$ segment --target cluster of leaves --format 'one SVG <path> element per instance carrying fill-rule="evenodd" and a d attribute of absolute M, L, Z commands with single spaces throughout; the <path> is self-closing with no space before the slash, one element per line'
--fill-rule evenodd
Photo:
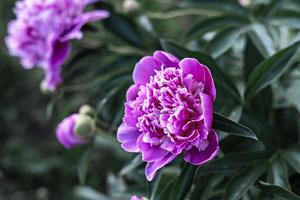
<path fill-rule="evenodd" d="M 102 23 L 96 22 L 84 27 L 84 40 L 74 42 L 72 54 L 63 68 L 64 83 L 56 92 L 41 100 L 40 105 L 48 101 L 45 115 L 55 123 L 64 116 L 76 111 L 80 105 L 88 103 L 96 108 L 95 118 L 100 132 L 93 142 L 58 159 L 51 169 L 59 170 L 58 176 L 63 174 L 68 166 L 76 161 L 76 157 L 82 157 L 78 165 L 78 175 L 81 186 L 75 187 L 72 198 L 101 200 L 118 199 L 128 199 L 133 194 L 138 194 L 152 200 L 161 199 L 184 200 L 209 200 L 222 199 L 226 200 L 279 199 L 298 200 L 300 193 L 300 106 L 299 102 L 300 92 L 299 46 L 300 3 L 296 0 L 252 0 L 245 6 L 234 0 L 193 0 L 169 1 L 150 0 L 136 1 L 137 5 L 133 10 L 126 8 L 123 0 L 94 3 L 94 7 L 110 10 L 111 16 Z M 125 94 L 127 88 L 132 82 L 131 75 L 134 65 L 142 55 L 150 55 L 156 49 L 165 50 L 179 57 L 195 57 L 211 69 L 217 88 L 217 99 L 214 109 L 214 127 L 217 131 L 220 139 L 221 151 L 218 158 L 202 166 L 194 166 L 186 164 L 179 158 L 163 169 L 153 182 L 147 182 L 144 177 L 144 164 L 139 156 L 128 154 L 122 151 L 115 139 L 116 131 L 122 119 Z M 4 159 L 0 161 L 0 170 L 9 171 Z M 46 169 L 42 175 L 50 175 L 51 171 Z M 55 146 L 52 151 L 57 152 L 59 147 Z M 69 155 L 70 162 L 63 163 Z M 71 184 L 78 184 L 69 178 Z M 27 107 L 35 109 L 35 104 Z M 3 113 L 13 112 L 7 109 Z M 28 98 L 35 99 L 29 94 Z M 10 99 L 17 98 L 11 95 Z"/>

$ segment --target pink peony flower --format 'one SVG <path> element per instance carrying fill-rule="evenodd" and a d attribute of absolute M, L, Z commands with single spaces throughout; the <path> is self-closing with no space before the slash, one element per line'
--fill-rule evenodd
<path fill-rule="evenodd" d="M 69 50 L 69 41 L 73 39 L 82 39 L 81 27 L 88 22 L 102 19 L 108 17 L 109 13 L 103 10 L 99 10 L 83 13 L 83 9 L 87 5 L 95 0 L 25 0 L 17 2 L 14 11 L 16 15 L 16 19 L 10 22 L 8 26 L 8 35 L 6 38 L 6 43 L 11 55 L 20 57 L 22 66 L 26 69 L 30 69 L 36 66 L 41 67 L 45 73 L 45 78 L 43 82 L 43 87 L 49 90 L 53 91 L 62 80 L 60 75 L 61 67 L 67 57 Z"/>
<path fill-rule="evenodd" d="M 194 58 L 187 58 L 180 60 L 174 56 L 166 52 L 160 51 L 156 51 L 153 55 L 144 57 L 137 63 L 133 72 L 133 76 L 134 84 L 127 90 L 127 101 L 125 104 L 125 115 L 122 123 L 118 130 L 117 137 L 123 149 L 129 152 L 141 152 L 143 161 L 147 162 L 145 171 L 147 179 L 150 181 L 154 178 L 157 171 L 177 157 L 178 155 L 183 154 L 185 161 L 194 165 L 201 165 L 212 159 L 217 155 L 219 150 L 218 137 L 212 128 L 213 114 L 213 103 L 216 97 L 216 92 L 213 80 L 209 69 Z"/>

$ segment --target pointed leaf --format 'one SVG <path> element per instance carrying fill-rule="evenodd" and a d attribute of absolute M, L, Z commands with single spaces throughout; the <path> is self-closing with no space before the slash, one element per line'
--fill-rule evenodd
<path fill-rule="evenodd" d="M 220 56 L 232 47 L 236 43 L 239 38 L 246 30 L 247 29 L 241 28 L 235 29 L 231 28 L 227 28 L 227 29 L 221 31 L 217 33 L 215 37 L 208 43 L 206 47 L 206 51 L 215 58 L 219 57 Z"/>
<path fill-rule="evenodd" d="M 240 16 L 232 15 L 223 15 L 225 16 L 220 16 L 208 18 L 206 18 L 198 22 L 191 27 L 185 34 L 186 37 L 193 37 L 197 36 L 198 37 L 206 33 L 211 31 L 218 30 L 218 29 L 230 26 L 231 27 L 235 27 L 243 25 L 247 23 L 248 21 L 243 18 L 238 17 Z"/>
<path fill-rule="evenodd" d="M 135 25 L 130 19 L 125 16 L 120 15 L 115 13 L 114 11 L 110 11 L 110 17 L 104 20 L 105 24 L 107 29 L 115 34 L 124 40 L 133 45 L 138 47 L 142 47 L 143 46 L 143 42 L 139 34 Z"/>
<path fill-rule="evenodd" d="M 298 146 L 296 146 L 289 149 L 280 151 L 282 158 L 284 158 L 292 168 L 294 168 L 295 171 L 300 174 L 300 147 Z"/>
<path fill-rule="evenodd" d="M 273 185 L 266 182 L 260 181 L 260 186 L 259 186 L 264 192 L 268 192 L 269 193 L 277 196 L 278 197 L 288 200 L 300 200 L 300 196 L 299 196 L 295 194 L 291 191 L 285 188 L 281 187 L 277 185 Z"/>
<path fill-rule="evenodd" d="M 189 164 L 185 164 L 180 175 L 177 179 L 172 189 L 171 198 L 173 200 L 180 200 L 185 199 L 185 197 L 189 191 L 193 183 L 194 175 L 197 167 Z"/>
<path fill-rule="evenodd" d="M 135 159 L 132 159 L 129 163 L 124 166 L 120 172 L 120 175 L 124 176 L 125 175 L 131 172 L 136 169 L 140 166 L 144 164 L 144 163 L 141 158 L 141 155 L 138 155 L 133 158 Z"/>
<path fill-rule="evenodd" d="M 271 153 L 267 151 L 245 151 L 247 152 L 231 153 L 223 156 L 223 157 L 215 159 L 200 167 L 199 172 L 200 174 L 213 173 L 225 173 L 231 171 L 237 170 L 250 167 L 253 166 L 258 165 L 266 161 L 271 155 Z"/>
<path fill-rule="evenodd" d="M 249 35 L 254 44 L 262 55 L 266 58 L 274 54 L 275 52 L 274 43 L 272 38 L 270 34 L 265 26 L 259 23 L 258 23 L 251 25 L 251 30 L 249 33 Z"/>
<path fill-rule="evenodd" d="M 214 113 L 213 122 L 213 127 L 214 129 L 229 133 L 235 135 L 243 137 L 245 137 L 257 140 L 257 137 L 252 130 L 247 127 L 243 125 L 233 121 L 223 116 L 216 113 Z"/>
<path fill-rule="evenodd" d="M 151 194 L 150 200 L 158 200 L 163 199 L 170 194 L 171 194 L 171 190 L 176 179 L 174 179 L 174 176 L 170 174 L 162 172 L 161 172 L 155 180 Z"/>
<path fill-rule="evenodd" d="M 262 12 L 262 14 L 266 17 L 271 17 L 275 12 L 281 8 L 282 8 L 282 4 L 284 3 L 285 4 L 290 0 L 272 0 L 271 3 L 267 4 L 267 6 L 265 8 Z"/>
<path fill-rule="evenodd" d="M 283 27 L 283 26 L 296 29 L 300 29 L 300 25 L 299 27 L 300 21 L 300 12 L 298 11 L 288 10 L 285 10 L 278 12 L 269 20 L 272 25 L 274 25 L 278 26 Z"/>
<path fill-rule="evenodd" d="M 91 151 L 87 151 L 82 157 L 80 161 L 79 167 L 78 169 L 78 173 L 80 184 L 85 185 L 86 179 L 88 172 L 90 161 L 90 157 Z"/>
<path fill-rule="evenodd" d="M 201 8 L 205 10 L 216 11 L 218 11 L 224 13 L 231 13 L 229 14 L 235 13 L 246 18 L 247 18 L 248 14 L 248 11 L 244 7 L 237 3 L 232 1 L 216 0 L 200 0 L 202 1 L 192 2 L 186 2 L 179 4 L 180 7 L 187 8 Z"/>
<path fill-rule="evenodd" d="M 267 170 L 268 166 L 266 163 L 264 164 L 259 166 L 255 166 L 251 169 L 242 172 L 233 177 L 228 183 L 226 187 L 224 195 L 223 200 L 238 200 L 245 195 L 245 194 L 252 186 L 259 177 Z"/>
<path fill-rule="evenodd" d="M 271 179 L 272 184 L 282 187 L 289 190 L 290 188 L 289 182 L 288 179 L 288 173 L 286 164 L 282 159 L 281 157 L 277 157 L 272 163 L 271 168 Z"/>
<path fill-rule="evenodd" d="M 261 63 L 254 69 L 249 78 L 246 85 L 246 90 L 245 94 L 246 100 L 250 98 L 266 87 L 279 77 L 288 67 L 289 62 L 295 54 L 296 53 L 299 46 L 300 42 L 298 42 L 280 51 L 272 56 Z"/>

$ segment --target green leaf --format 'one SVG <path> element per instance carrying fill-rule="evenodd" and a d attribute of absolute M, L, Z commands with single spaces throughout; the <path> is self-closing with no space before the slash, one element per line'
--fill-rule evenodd
<path fill-rule="evenodd" d="M 198 177 L 199 181 L 195 184 L 197 184 L 191 195 L 190 199 L 193 200 L 199 200 L 199 199 L 203 200 L 207 200 L 211 198 L 214 193 L 215 195 L 216 191 L 215 189 L 219 183 L 224 179 L 224 176 L 219 174 L 213 176 L 208 179 L 202 179 Z M 202 182 L 203 188 L 199 188 L 199 186 Z M 197 188 L 201 189 L 201 191 L 197 190 L 199 189 Z M 198 186 L 198 188 L 196 187 Z M 206 181 L 203 181 L 204 180 Z"/>
<path fill-rule="evenodd" d="M 285 4 L 290 0 L 272 0 L 272 2 L 268 4 L 267 5 L 263 11 L 262 10 L 262 14 L 266 17 L 271 17 L 275 12 L 281 8 L 282 8 L 282 4 L 284 3 Z"/>
<path fill-rule="evenodd" d="M 243 197 L 245 193 L 249 190 L 258 178 L 267 170 L 268 166 L 269 165 L 265 163 L 265 164 L 259 166 L 255 166 L 251 169 L 242 172 L 233 177 L 228 183 L 226 187 L 225 192 L 223 198 L 223 200 L 238 200 L 242 197 Z"/>
<path fill-rule="evenodd" d="M 232 81 L 220 68 L 217 64 L 212 57 L 204 53 L 197 51 L 191 51 L 184 48 L 172 41 L 163 39 L 160 41 L 164 50 L 169 52 L 173 54 L 182 59 L 182 58 L 187 57 L 192 57 L 196 58 L 202 63 L 209 67 L 212 72 L 213 77 L 216 84 L 226 91 L 229 94 L 238 102 L 242 102 L 241 101 L 240 95 L 235 85 Z"/>
<path fill-rule="evenodd" d="M 295 80 L 294 82 L 293 80 L 291 86 L 287 89 L 286 94 L 286 98 L 292 103 L 293 103 L 300 113 L 300 103 L 299 99 L 300 95 L 300 80 Z"/>
<path fill-rule="evenodd" d="M 174 179 L 174 177 L 172 174 L 164 173 L 164 171 L 159 174 L 154 183 L 154 185 L 151 194 L 150 200 L 155 200 L 168 199 L 167 196 L 169 197 L 170 193 L 171 195 L 171 190 L 176 179 Z"/>
<path fill-rule="evenodd" d="M 300 25 L 299 27 L 300 21 L 300 12 L 291 10 L 284 10 L 279 12 L 277 12 L 270 20 L 269 18 L 269 22 L 273 25 L 282 27 L 283 26 L 296 29 L 300 29 Z"/>
<path fill-rule="evenodd" d="M 193 183 L 194 175 L 197 167 L 190 164 L 185 164 L 180 175 L 177 179 L 172 189 L 171 198 L 173 200 L 180 200 L 185 199 L 185 197 L 189 191 Z"/>
<path fill-rule="evenodd" d="M 286 189 L 290 189 L 290 186 L 288 180 L 288 173 L 286 164 L 282 159 L 281 157 L 277 157 L 272 163 L 271 168 L 271 178 L 270 182 L 275 185 L 282 187 Z"/>
<path fill-rule="evenodd" d="M 78 172 L 79 180 L 81 185 L 85 185 L 86 179 L 88 173 L 90 161 L 90 157 L 91 151 L 87 151 L 82 157 L 80 161 L 79 167 L 78 168 Z"/>
<path fill-rule="evenodd" d="M 248 99 L 252 97 L 260 91 L 266 87 L 279 77 L 288 67 L 289 62 L 295 54 L 299 46 L 300 42 L 298 42 L 280 51 L 274 55 L 267 59 L 261 63 L 254 69 L 249 78 L 246 85 L 246 90 L 245 95 L 246 99 Z"/>
<path fill-rule="evenodd" d="M 256 23 L 251 26 L 251 30 L 249 33 L 249 35 L 254 44 L 262 55 L 266 58 L 274 54 L 275 52 L 275 50 L 273 40 L 266 27 L 263 25 L 259 23 Z"/>
<path fill-rule="evenodd" d="M 250 37 L 248 33 L 246 39 L 246 43 L 244 55 L 244 80 L 247 80 L 255 67 L 256 66 L 265 59 L 263 57 L 261 54 L 254 43 L 253 44 L 253 40 Z"/>
<path fill-rule="evenodd" d="M 248 21 L 238 16 L 232 15 L 223 15 L 225 16 L 220 16 L 209 18 L 207 18 L 203 19 L 195 24 L 185 33 L 185 37 L 198 37 L 208 32 L 220 29 L 221 28 L 228 27 L 235 27 L 243 25 L 247 23 Z"/>
<path fill-rule="evenodd" d="M 237 3 L 232 1 L 216 0 L 200 0 L 202 1 L 192 2 L 186 2 L 179 4 L 180 7 L 187 8 L 201 8 L 205 10 L 214 11 L 218 11 L 222 13 L 227 13 L 231 14 L 234 13 L 244 17 L 247 18 L 248 14 L 248 11 L 244 7 Z"/>
<path fill-rule="evenodd" d="M 229 133 L 235 135 L 243 137 L 245 137 L 257 140 L 257 138 L 255 134 L 252 130 L 247 127 L 243 125 L 233 121 L 223 116 L 216 113 L 214 113 L 213 120 L 213 127 L 214 129 Z"/>
<path fill-rule="evenodd" d="M 117 14 L 112 11 L 110 13 L 110 17 L 104 20 L 106 25 L 106 28 L 117 35 L 124 40 L 135 46 L 141 47 L 143 46 L 143 42 L 133 22 L 128 18 L 127 18 L 124 16 Z"/>
<path fill-rule="evenodd" d="M 286 150 L 281 150 L 280 153 L 285 160 L 296 172 L 300 174 L 300 148 L 299 146 L 295 146 L 295 147 L 290 148 Z"/>
<path fill-rule="evenodd" d="M 120 172 L 120 175 L 124 176 L 125 175 L 131 172 L 143 164 L 143 162 L 141 158 L 141 155 L 138 155 L 133 158 L 135 159 L 132 159 L 129 163 L 124 166 Z"/>
<path fill-rule="evenodd" d="M 300 200 L 300 196 L 299 196 L 295 194 L 291 191 L 285 188 L 281 187 L 277 185 L 273 185 L 269 183 L 261 181 L 259 182 L 259 187 L 265 192 L 275 195 L 278 197 L 288 200 Z"/>
<path fill-rule="evenodd" d="M 197 176 L 195 181 L 195 185 L 192 190 L 189 196 L 190 198 L 190 200 L 200 200 L 203 195 L 202 195 L 203 193 L 209 185 L 206 183 L 215 183 L 214 179 L 217 177 L 222 177 L 220 176 L 209 176 L 205 175 L 207 176 Z M 205 182 L 202 180 L 206 180 Z"/>
<path fill-rule="evenodd" d="M 206 49 L 207 52 L 215 58 L 219 57 L 220 56 L 232 47 L 237 42 L 239 38 L 246 30 L 245 28 L 236 28 L 238 29 L 231 28 L 227 28 L 217 33 L 215 37 L 209 42 L 208 43 L 205 49 Z"/>
<path fill-rule="evenodd" d="M 90 187 L 84 186 L 79 186 L 74 189 L 74 193 L 77 198 L 88 200 L 112 200 L 111 198 L 102 193 L 101 193 Z"/>
<path fill-rule="evenodd" d="M 223 156 L 223 157 L 215 159 L 200 167 L 198 173 L 202 174 L 211 173 L 225 173 L 231 171 L 237 170 L 250 167 L 252 166 L 256 166 L 266 161 L 271 156 L 270 152 L 266 151 L 247 151 L 245 152 L 231 153 Z"/>

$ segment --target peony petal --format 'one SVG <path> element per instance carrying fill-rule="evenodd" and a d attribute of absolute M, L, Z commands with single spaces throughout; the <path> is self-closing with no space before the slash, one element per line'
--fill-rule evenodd
<path fill-rule="evenodd" d="M 127 125 L 123 123 L 120 126 L 118 129 L 117 134 L 117 138 L 119 142 L 120 142 L 123 149 L 129 152 L 139 152 L 139 150 L 137 146 L 137 141 L 140 134 L 140 133 L 137 128 L 130 126 Z"/>
<path fill-rule="evenodd" d="M 68 42 L 64 42 L 54 41 L 52 49 L 52 51 L 49 63 L 48 64 L 47 68 L 52 68 L 50 69 L 55 70 L 59 68 L 64 62 L 68 55 L 69 51 L 69 44 Z"/>
<path fill-rule="evenodd" d="M 204 66 L 203 67 L 203 68 L 205 72 L 205 80 L 204 93 L 208 94 L 211 98 L 213 102 L 215 101 L 216 97 L 216 90 L 214 82 L 210 71 L 208 67 Z"/>
<path fill-rule="evenodd" d="M 126 100 L 129 101 L 135 100 L 138 95 L 139 90 L 139 86 L 135 84 L 133 85 L 131 85 L 128 89 L 126 95 Z"/>
<path fill-rule="evenodd" d="M 58 69 L 54 71 L 48 70 L 50 69 L 46 69 L 44 70 L 45 72 L 45 78 L 42 83 L 42 87 L 43 89 L 51 91 L 55 91 L 55 90 L 57 87 L 61 82 L 62 81 L 60 73 L 60 69 Z"/>
<path fill-rule="evenodd" d="M 211 97 L 206 94 L 202 93 L 200 93 L 201 103 L 202 110 L 204 119 L 204 124 L 207 131 L 210 131 L 212 127 L 213 119 L 213 103 L 211 99 Z"/>
<path fill-rule="evenodd" d="M 212 130 L 209 134 L 208 137 L 209 144 L 207 148 L 201 152 L 198 148 L 194 147 L 184 153 L 184 159 L 185 161 L 194 165 L 201 165 L 211 160 L 217 155 L 219 151 L 219 147 L 218 138 L 216 132 Z"/>
<path fill-rule="evenodd" d="M 86 23 L 93 21 L 104 19 L 108 17 L 109 17 L 109 12 L 105 10 L 96 10 L 94 11 L 93 11 L 81 14 L 81 15 L 76 18 L 74 23 L 75 23 L 74 27 L 62 37 L 61 37 L 60 41 L 67 41 L 73 39 L 82 39 L 83 36 L 80 30 Z"/>
<path fill-rule="evenodd" d="M 86 142 L 87 141 L 82 138 L 80 138 L 74 135 L 74 129 L 76 121 L 76 120 L 78 116 L 77 114 L 73 114 L 66 118 L 60 123 L 59 124 L 57 128 L 56 133 L 57 138 L 61 144 L 62 144 L 67 148 L 71 148 L 79 144 L 82 144 Z"/>
<path fill-rule="evenodd" d="M 130 126 L 134 126 L 135 127 L 137 123 L 138 122 L 137 117 L 135 117 L 133 113 L 134 109 L 130 106 L 130 103 L 125 103 L 125 113 L 123 118 L 123 122 Z"/>
<path fill-rule="evenodd" d="M 160 146 L 156 145 L 150 145 L 150 143 L 146 143 L 142 141 L 143 139 L 143 135 L 141 135 L 138 140 L 137 147 L 138 145 L 139 150 L 142 154 L 142 160 L 148 162 L 156 162 L 154 161 L 160 159 L 165 156 L 169 153 L 169 152 L 165 150 L 160 148 Z"/>
<path fill-rule="evenodd" d="M 133 77 L 134 83 L 138 84 L 142 84 L 144 85 L 148 82 L 149 82 L 151 76 L 155 75 L 155 70 L 160 70 L 162 65 L 162 63 L 150 56 L 145 56 L 147 57 L 143 57 L 135 66 L 133 73 Z"/>
<path fill-rule="evenodd" d="M 169 153 L 163 157 L 159 159 L 154 161 L 155 162 L 149 162 L 147 163 L 145 171 L 146 177 L 148 181 L 152 181 L 155 176 L 157 171 L 161 168 L 168 164 L 169 163 L 174 159 L 176 158 L 176 155 L 172 154 L 173 153 Z"/>
<path fill-rule="evenodd" d="M 157 60 L 158 60 L 162 63 L 167 67 L 178 67 L 178 65 L 180 61 L 178 58 L 171 54 L 167 52 L 161 51 L 155 51 L 153 55 L 153 57 Z"/>
<path fill-rule="evenodd" d="M 200 82 L 205 83 L 205 72 L 203 68 L 203 65 L 199 63 L 197 59 L 191 58 L 186 58 L 182 60 L 181 60 L 179 64 L 179 65 L 183 71 L 183 75 L 186 76 L 190 74 L 192 74 L 194 79 Z"/>

